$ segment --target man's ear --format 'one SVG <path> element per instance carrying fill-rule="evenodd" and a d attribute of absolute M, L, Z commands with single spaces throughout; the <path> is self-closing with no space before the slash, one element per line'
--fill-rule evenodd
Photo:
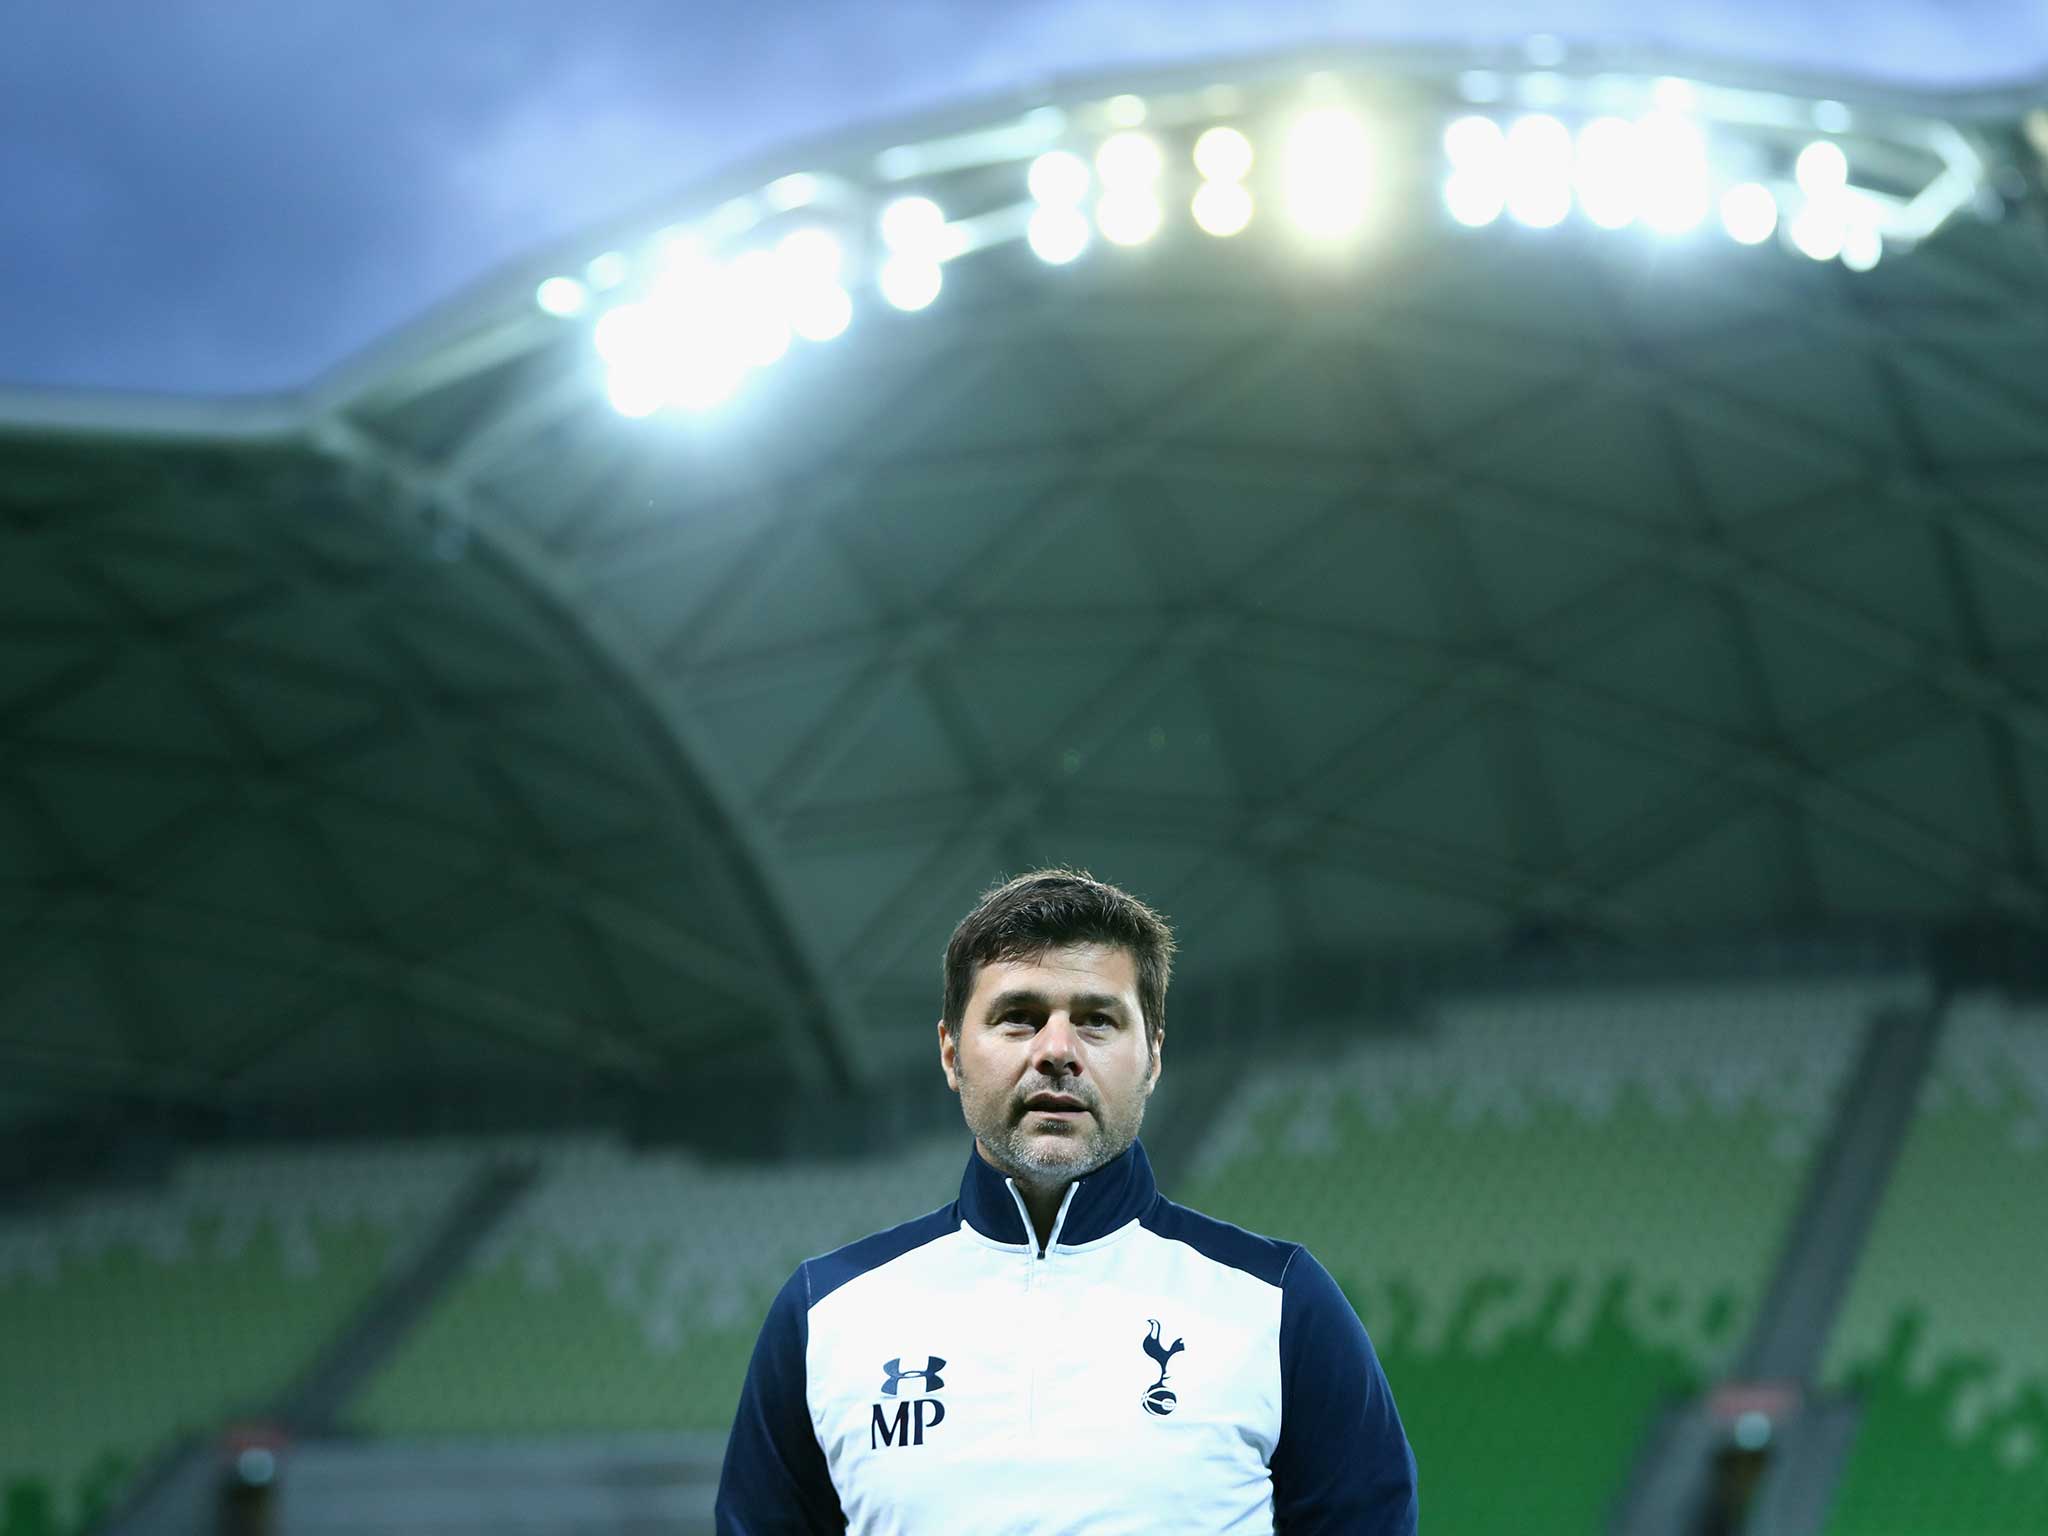
<path fill-rule="evenodd" d="M 957 1094 L 959 1090 L 956 1063 L 957 1048 L 955 1039 L 943 1016 L 938 1022 L 937 1028 L 939 1037 L 941 1067 L 949 1088 Z"/>
<path fill-rule="evenodd" d="M 1165 1034 L 1163 1026 L 1153 1039 L 1151 1049 L 1152 1058 L 1150 1082 L 1147 1089 L 1148 1095 L 1157 1085 L 1158 1080 L 1163 1071 L 1163 1050 Z"/>

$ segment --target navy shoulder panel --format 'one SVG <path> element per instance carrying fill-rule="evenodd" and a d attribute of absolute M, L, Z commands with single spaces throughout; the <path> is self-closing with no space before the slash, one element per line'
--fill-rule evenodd
<path fill-rule="evenodd" d="M 957 1230 L 960 1220 L 956 1205 L 950 1205 L 859 1240 L 806 1262 L 803 1267 L 809 1290 L 807 1306 L 813 1306 L 844 1284 L 911 1251 Z"/>
<path fill-rule="evenodd" d="M 1141 1218 L 1141 1224 L 1156 1235 L 1169 1240 L 1183 1242 L 1211 1260 L 1241 1270 L 1277 1287 L 1281 1285 L 1289 1264 L 1300 1245 L 1262 1236 L 1172 1202 L 1161 1196 Z"/>

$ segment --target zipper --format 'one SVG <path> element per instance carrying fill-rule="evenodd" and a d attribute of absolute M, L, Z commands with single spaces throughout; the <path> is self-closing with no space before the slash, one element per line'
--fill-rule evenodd
<path fill-rule="evenodd" d="M 1006 1178 L 1005 1183 L 1018 1209 L 1027 1239 L 1026 1246 L 1025 1293 L 1027 1301 L 1037 1288 L 1039 1275 L 1052 1249 L 1057 1246 L 1066 1219 L 1081 1181 L 1076 1180 L 1067 1187 L 1045 1249 L 1038 1248 L 1035 1229 L 1029 1212 L 1014 1179 Z M 1024 1377 L 1026 1385 L 1026 1430 L 1035 1427 L 1036 1371 L 1037 1355 L 1036 1340 L 1027 1335 L 1025 1345 Z"/>

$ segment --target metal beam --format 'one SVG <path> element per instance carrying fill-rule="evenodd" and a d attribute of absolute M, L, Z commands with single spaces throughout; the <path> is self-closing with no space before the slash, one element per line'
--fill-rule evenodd
<path fill-rule="evenodd" d="M 336 414 L 313 427 L 315 445 L 345 462 L 369 467 L 469 532 L 479 553 L 497 565 L 600 678 L 606 679 L 666 771 L 661 779 L 675 812 L 715 827 L 727 847 L 725 875 L 737 886 L 789 970 L 784 980 L 797 997 L 797 1007 L 781 1011 L 797 1049 L 791 1066 L 800 1076 L 842 1087 L 859 1080 L 860 1036 L 849 998 L 804 924 L 771 842 L 701 726 L 682 701 L 663 688 L 641 646 L 606 615 L 578 602 L 558 561 L 504 518 L 487 516 L 478 492 L 450 484 L 433 469 Z"/>

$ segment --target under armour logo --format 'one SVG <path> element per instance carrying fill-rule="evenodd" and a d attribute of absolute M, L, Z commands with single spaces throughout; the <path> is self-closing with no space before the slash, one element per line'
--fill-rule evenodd
<path fill-rule="evenodd" d="M 1159 1380 L 1146 1390 L 1141 1400 L 1144 1410 L 1156 1416 L 1164 1416 L 1171 1413 L 1177 1402 L 1177 1395 L 1165 1387 L 1168 1365 L 1172 1357 L 1184 1349 L 1184 1339 L 1176 1339 L 1169 1348 L 1161 1344 L 1161 1326 L 1158 1320 L 1149 1320 L 1149 1335 L 1142 1343 L 1143 1350 L 1160 1366 Z"/>
<path fill-rule="evenodd" d="M 932 1395 L 944 1387 L 941 1372 L 948 1363 L 942 1358 L 929 1355 L 927 1366 L 920 1370 L 903 1370 L 900 1356 L 884 1364 L 885 1379 L 881 1391 L 883 1395 L 896 1398 L 903 1380 L 914 1378 L 923 1382 L 923 1394 L 910 1401 L 898 1401 L 892 1416 L 885 1415 L 882 1403 L 873 1404 L 871 1418 L 871 1448 L 922 1446 L 926 1431 L 942 1423 L 946 1415 L 946 1407 L 943 1401 Z"/>
<path fill-rule="evenodd" d="M 944 1384 L 940 1373 L 948 1363 L 942 1358 L 929 1355 L 926 1369 L 904 1371 L 901 1366 L 901 1356 L 885 1362 L 885 1381 L 881 1389 L 883 1394 L 893 1397 L 898 1395 L 899 1385 L 905 1379 L 917 1378 L 924 1382 L 923 1391 L 929 1393 L 941 1390 Z"/>

